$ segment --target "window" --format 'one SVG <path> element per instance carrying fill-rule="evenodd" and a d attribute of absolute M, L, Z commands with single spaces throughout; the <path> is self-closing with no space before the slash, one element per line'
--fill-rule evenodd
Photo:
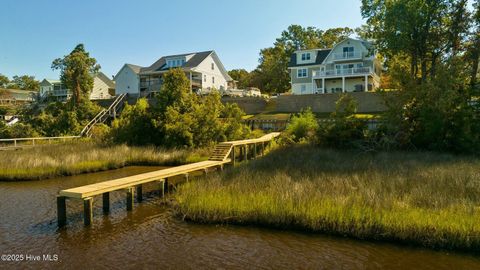
<path fill-rule="evenodd" d="M 212 77 L 212 82 L 214 85 L 215 81 L 215 77 Z"/>
<path fill-rule="evenodd" d="M 303 68 L 305 69 L 298 69 L 297 72 L 297 77 L 299 78 L 303 78 L 307 77 L 307 69 Z"/>
<path fill-rule="evenodd" d="M 211 70 L 214 70 L 214 63 L 211 63 Z"/>
<path fill-rule="evenodd" d="M 343 56 L 347 58 L 351 58 L 354 57 L 354 47 L 343 47 Z"/>
<path fill-rule="evenodd" d="M 302 61 L 310 60 L 311 58 L 310 57 L 310 53 L 302 53 L 301 57 Z"/>
<path fill-rule="evenodd" d="M 208 81 L 207 80 L 207 76 L 205 74 L 204 76 L 204 82 Z"/>

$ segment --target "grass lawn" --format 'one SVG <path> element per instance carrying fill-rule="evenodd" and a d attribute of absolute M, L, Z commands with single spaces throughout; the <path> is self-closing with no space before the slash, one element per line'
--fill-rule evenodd
<path fill-rule="evenodd" d="M 83 142 L 79 141 L 66 144 L 60 144 L 46 145 L 14 151 L 1 151 L 0 160 L 0 180 L 6 181 L 23 180 L 31 180 L 49 178 L 58 176 L 78 174 L 99 171 L 119 168 L 130 165 L 162 165 L 171 166 L 200 161 L 208 158 L 209 153 L 208 149 L 201 149 L 192 151 L 184 150 L 172 150 L 158 149 L 151 147 L 130 147 L 125 145 L 109 146 L 105 146 L 91 142 Z"/>
<path fill-rule="evenodd" d="M 459 249 L 478 252 L 480 247 L 480 159 L 472 157 L 462 157 L 446 154 L 410 152 L 399 152 L 368 154 L 322 149 L 306 145 L 275 150 L 263 158 L 241 165 L 222 174 L 215 174 L 180 186 L 176 194 L 176 210 L 182 217 L 197 222 L 216 223 L 251 224 L 281 228 L 290 228 L 348 236 L 363 239 L 394 241 L 436 248 Z"/>

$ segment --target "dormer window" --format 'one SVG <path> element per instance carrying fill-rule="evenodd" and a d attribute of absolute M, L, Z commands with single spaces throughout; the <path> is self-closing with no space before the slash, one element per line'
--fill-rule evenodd
<path fill-rule="evenodd" d="M 186 61 L 184 60 L 186 59 L 171 59 L 167 60 L 167 66 L 170 68 L 175 67 L 179 67 L 184 65 Z"/>
<path fill-rule="evenodd" d="M 343 47 L 343 54 L 345 58 L 353 58 L 354 56 L 354 47 Z"/>
<path fill-rule="evenodd" d="M 310 60 L 311 58 L 310 53 L 302 53 L 301 57 L 302 61 Z"/>

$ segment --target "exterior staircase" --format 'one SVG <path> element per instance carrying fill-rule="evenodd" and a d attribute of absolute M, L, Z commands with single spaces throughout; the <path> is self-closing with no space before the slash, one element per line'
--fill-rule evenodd
<path fill-rule="evenodd" d="M 92 128 L 97 124 L 104 123 L 107 119 L 111 118 L 115 119 L 118 114 L 120 113 L 124 106 L 127 96 L 127 94 L 122 94 L 118 96 L 117 96 L 113 103 L 106 109 L 104 109 L 95 116 L 82 130 L 80 134 L 80 137 L 90 137 Z"/>
<path fill-rule="evenodd" d="M 208 160 L 213 161 L 223 161 L 227 159 L 232 151 L 233 145 L 232 143 L 224 142 L 226 143 L 221 143 L 216 145 L 213 151 L 213 153 L 209 158 Z"/>

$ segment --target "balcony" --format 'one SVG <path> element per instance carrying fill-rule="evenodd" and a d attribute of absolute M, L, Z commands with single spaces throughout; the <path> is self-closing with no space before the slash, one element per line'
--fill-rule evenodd
<path fill-rule="evenodd" d="M 361 52 L 346 52 L 342 53 L 337 53 L 333 54 L 333 60 L 335 61 L 352 60 L 362 59 L 362 55 L 363 56 Z"/>
<path fill-rule="evenodd" d="M 53 92 L 53 96 L 57 96 L 55 97 L 62 96 L 67 96 L 71 95 L 71 92 L 67 89 L 62 89 L 60 90 L 54 90 Z"/>
<path fill-rule="evenodd" d="M 372 74 L 372 69 L 369 67 L 361 67 L 359 68 L 339 69 L 334 70 L 318 71 L 313 71 L 313 79 L 317 78 L 333 77 L 354 76 L 368 75 Z"/>

